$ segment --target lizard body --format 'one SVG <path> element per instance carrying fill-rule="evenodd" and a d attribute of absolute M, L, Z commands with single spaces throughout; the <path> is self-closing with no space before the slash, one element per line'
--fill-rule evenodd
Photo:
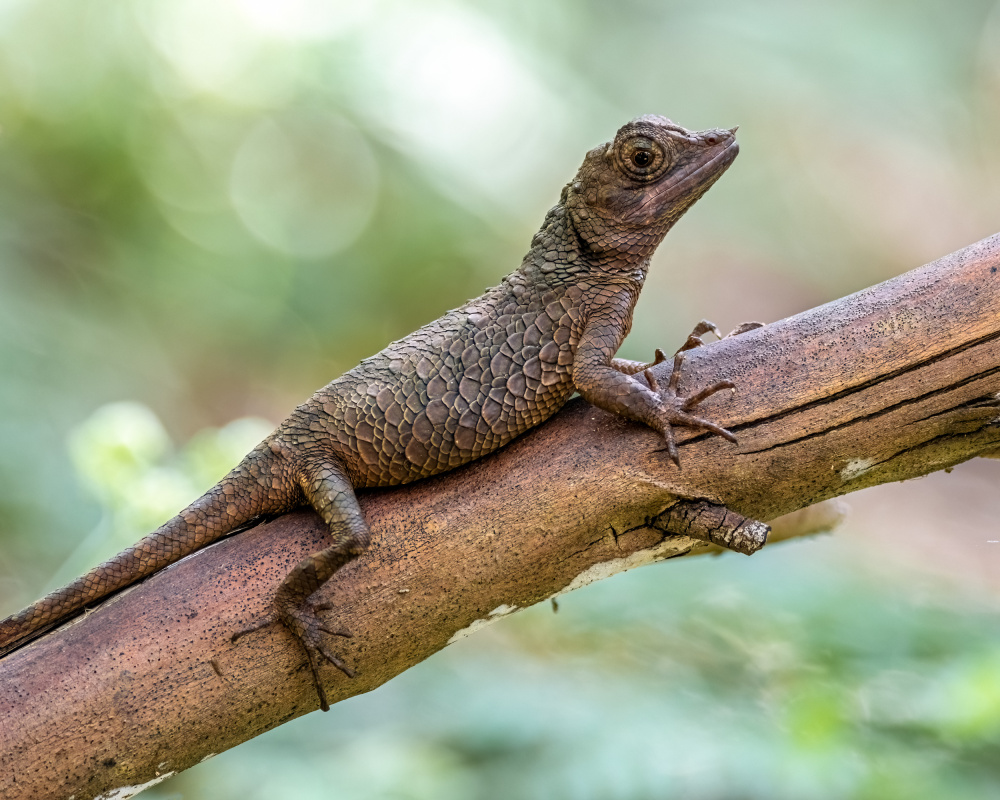
<path fill-rule="evenodd" d="M 493 289 L 380 351 L 326 386 L 296 410 L 219 483 L 182 512 L 118 556 L 0 623 L 0 655 L 10 652 L 78 610 L 160 569 L 259 517 L 310 504 L 330 527 L 332 544 L 298 564 L 277 589 L 270 617 L 234 638 L 279 620 L 303 643 L 324 711 L 328 706 L 317 669 L 324 658 L 350 676 L 353 672 L 330 651 L 322 634 L 351 635 L 324 622 L 309 597 L 342 566 L 365 551 L 370 535 L 353 491 L 358 488 L 397 485 L 445 472 L 496 450 L 556 412 L 576 390 L 590 403 L 661 431 L 676 462 L 671 423 L 697 427 L 731 438 L 728 432 L 688 412 L 700 401 L 729 382 L 710 386 L 690 398 L 677 396 L 675 379 L 663 394 L 649 374 L 645 383 L 635 376 L 650 365 L 613 358 L 631 325 L 633 311 L 654 250 L 671 226 L 723 173 L 738 153 L 733 129 L 691 133 L 662 117 L 646 116 L 623 125 L 612 142 L 592 150 L 535 237 L 521 267 Z"/>

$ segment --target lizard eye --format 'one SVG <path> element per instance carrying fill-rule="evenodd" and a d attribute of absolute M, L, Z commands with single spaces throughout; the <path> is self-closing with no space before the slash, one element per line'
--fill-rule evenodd
<path fill-rule="evenodd" d="M 653 140 L 645 136 L 637 136 L 624 142 L 620 152 L 620 161 L 625 171 L 631 178 L 644 181 L 652 179 L 661 172 L 665 165 L 666 158 L 662 148 Z"/>

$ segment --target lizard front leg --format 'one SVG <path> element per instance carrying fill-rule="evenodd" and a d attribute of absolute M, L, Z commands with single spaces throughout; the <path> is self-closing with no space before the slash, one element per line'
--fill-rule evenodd
<path fill-rule="evenodd" d="M 233 635 L 232 641 L 276 622 L 282 623 L 298 640 L 305 651 L 323 712 L 330 708 L 319 674 L 321 660 L 328 661 L 349 677 L 354 677 L 353 671 L 328 649 L 322 638 L 323 633 L 346 637 L 352 636 L 348 631 L 331 627 L 318 616 L 317 612 L 329 609 L 330 605 L 316 604 L 309 598 L 343 566 L 363 553 L 368 547 L 370 535 L 350 481 L 343 467 L 334 456 L 315 454 L 298 455 L 302 462 L 297 469 L 298 480 L 304 496 L 329 526 L 333 542 L 330 546 L 302 560 L 286 577 L 276 590 L 271 613 L 264 621 Z"/>
<path fill-rule="evenodd" d="M 648 365 L 642 365 L 646 384 L 635 378 L 630 366 L 633 362 L 623 362 L 612 357 L 627 328 L 620 304 L 609 304 L 591 317 L 579 340 L 574 363 L 574 386 L 587 401 L 606 410 L 645 424 L 664 435 L 670 457 L 679 468 L 679 458 L 672 428 L 676 424 L 703 429 L 735 442 L 735 438 L 728 430 L 689 412 L 718 390 L 735 388 L 730 381 L 721 381 L 688 396 L 678 393 L 679 375 L 684 358 L 683 349 L 675 355 L 672 373 L 666 388 L 662 393 Z M 764 545 L 770 528 L 763 523 L 748 519 L 726 507 L 696 498 L 680 499 L 657 519 L 664 532 L 701 539 L 749 555 Z M 667 358 L 661 350 L 656 350 L 656 364 Z"/>
<path fill-rule="evenodd" d="M 610 366 L 617 371 L 626 375 L 634 375 L 645 371 L 666 361 L 668 357 L 661 348 L 655 348 L 653 362 L 643 362 L 626 359 L 614 358 L 610 360 Z"/>
<path fill-rule="evenodd" d="M 671 460 L 679 466 L 679 457 L 671 426 L 678 425 L 703 429 L 734 442 L 735 438 L 730 432 L 710 421 L 690 413 L 702 400 L 723 389 L 733 389 L 734 385 L 729 380 L 716 383 L 690 396 L 680 395 L 677 390 L 680 369 L 683 359 L 682 353 L 675 355 L 674 370 L 666 390 L 662 393 L 648 368 L 644 370 L 646 384 L 635 378 L 632 372 L 619 369 L 613 357 L 627 326 L 622 303 L 607 303 L 591 315 L 578 343 L 573 372 L 575 389 L 589 402 L 601 408 L 647 425 L 663 434 Z"/>

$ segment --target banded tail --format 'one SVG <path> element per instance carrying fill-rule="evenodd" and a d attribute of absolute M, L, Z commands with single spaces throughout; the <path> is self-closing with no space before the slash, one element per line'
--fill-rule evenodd
<path fill-rule="evenodd" d="M 179 514 L 129 548 L 64 587 L 53 592 L 26 608 L 0 622 L 0 658 L 28 643 L 90 604 L 102 599 L 160 570 L 263 515 L 286 510 L 298 503 L 292 492 L 278 489 L 288 485 L 282 478 L 266 441 L 253 451 L 219 483 Z"/>

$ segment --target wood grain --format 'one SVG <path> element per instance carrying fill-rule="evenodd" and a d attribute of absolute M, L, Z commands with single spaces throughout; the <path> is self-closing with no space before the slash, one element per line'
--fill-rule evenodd
<path fill-rule="evenodd" d="M 1000 233 L 903 276 L 818 308 L 690 353 L 685 365 L 682 389 L 731 378 L 741 390 L 708 399 L 703 410 L 738 434 L 739 445 L 680 430 L 682 473 L 671 465 L 656 434 L 575 400 L 550 422 L 498 453 L 453 473 L 398 489 L 364 493 L 361 502 L 375 535 L 370 553 L 346 568 L 323 593 L 355 638 L 333 642 L 344 659 L 358 670 L 352 681 L 330 667 L 324 672 L 331 702 L 369 691 L 444 647 L 459 632 L 620 568 L 707 549 L 704 543 L 663 532 L 678 498 L 704 498 L 763 521 L 862 488 L 946 468 L 1000 446 Z M 301 652 L 284 631 L 273 627 L 231 645 L 232 632 L 261 617 L 278 582 L 301 557 L 322 547 L 327 536 L 313 514 L 298 511 L 239 534 L 185 559 L 0 662 L 0 798 L 91 798 L 156 781 L 318 707 Z M 784 533 L 811 533 L 814 523 Z M 665 383 L 670 363 L 657 368 Z"/>

